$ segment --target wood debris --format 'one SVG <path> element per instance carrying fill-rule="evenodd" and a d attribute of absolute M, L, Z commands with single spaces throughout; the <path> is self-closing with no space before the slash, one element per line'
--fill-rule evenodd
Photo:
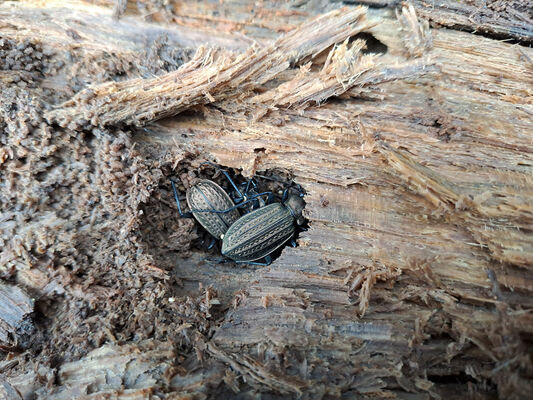
<path fill-rule="evenodd" d="M 9 291 L 0 352 L 0 393 L 16 398 L 152 398 L 170 399 L 254 397 L 291 398 L 526 398 L 532 391 L 533 284 L 531 107 L 533 82 L 527 20 L 521 2 L 461 3 L 446 0 L 434 5 L 415 0 L 395 17 L 396 2 L 362 0 L 385 8 L 350 7 L 330 12 L 338 3 L 261 1 L 251 8 L 247 2 L 148 1 L 129 2 L 119 22 L 113 20 L 113 5 L 120 14 L 125 2 L 105 0 L 96 3 L 43 0 L 0 3 L 0 104 L 0 275 L 5 285 L 32 294 L 15 301 Z M 304 188 L 308 229 L 267 268 L 221 262 L 216 247 L 208 251 L 209 238 L 193 220 L 179 218 L 169 181 L 177 181 L 180 195 L 199 179 L 212 179 L 223 186 L 223 176 L 199 165 L 206 160 L 218 163 L 240 182 L 254 175 L 277 194 L 290 179 Z M 431 39 L 424 18 L 431 24 Z"/>
<path fill-rule="evenodd" d="M 396 14 L 404 33 L 403 40 L 409 56 L 414 57 L 420 57 L 429 51 L 432 46 L 432 39 L 428 21 L 418 19 L 412 3 L 404 2 L 400 13 L 396 8 Z"/>
<path fill-rule="evenodd" d="M 292 65 L 297 64 L 306 58 L 315 56 L 330 46 L 371 27 L 373 23 L 367 21 L 365 8 L 359 7 L 351 10 L 337 10 L 317 18 L 282 36 L 270 46 L 262 48 L 253 46 L 242 54 L 231 53 L 224 50 L 204 47 L 199 48 L 192 60 L 175 72 L 152 79 L 136 79 L 118 83 L 110 83 L 86 89 L 47 115 L 49 121 L 68 126 L 72 123 L 84 126 L 84 120 L 95 126 L 101 126 L 127 124 L 142 125 L 152 121 L 177 114 L 196 105 L 211 103 L 240 95 L 254 89 L 272 79 Z"/>
<path fill-rule="evenodd" d="M 33 324 L 31 318 L 34 308 L 34 301 L 30 296 L 17 286 L 8 285 L 0 282 L 0 345 L 8 347 L 12 346 L 16 347 L 19 343 L 22 336 L 27 336 L 32 334 L 34 330 Z"/>

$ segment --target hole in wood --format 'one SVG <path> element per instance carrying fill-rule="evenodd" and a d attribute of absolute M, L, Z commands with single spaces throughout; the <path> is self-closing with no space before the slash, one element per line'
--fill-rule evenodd
<path fill-rule="evenodd" d="M 361 39 L 366 42 L 366 47 L 361 51 L 366 54 L 383 54 L 387 53 L 388 49 L 386 45 L 371 34 L 367 32 L 363 32 L 351 37 L 349 41 L 351 43 L 356 40 Z"/>
<path fill-rule="evenodd" d="M 179 215 L 172 188 L 171 179 L 175 183 L 183 213 L 190 211 L 186 198 L 186 191 L 204 179 L 214 182 L 228 194 L 236 205 L 243 202 L 242 195 L 250 202 L 237 209 L 237 219 L 270 204 L 282 202 L 286 190 L 294 195 L 306 194 L 304 189 L 292 182 L 292 177 L 289 172 L 275 169 L 258 172 L 251 180 L 243 176 L 240 171 L 222 166 L 202 164 L 205 160 L 193 159 L 185 159 L 173 170 L 170 165 L 163 168 L 164 175 L 158 189 L 142 210 L 142 239 L 151 255 L 156 258 L 159 264 L 164 267 L 171 267 L 169 252 L 184 257 L 192 255 L 203 257 L 209 263 L 221 264 L 234 263 L 231 259 L 222 255 L 222 240 L 213 237 L 199 222 L 197 218 L 184 218 Z M 307 220 L 303 217 L 297 222 L 294 218 L 295 234 L 269 255 L 274 260 L 279 256 L 285 247 L 296 244 L 299 233 L 307 228 Z M 254 261 L 264 262 L 263 259 Z M 259 196 L 262 192 L 267 194 Z"/>

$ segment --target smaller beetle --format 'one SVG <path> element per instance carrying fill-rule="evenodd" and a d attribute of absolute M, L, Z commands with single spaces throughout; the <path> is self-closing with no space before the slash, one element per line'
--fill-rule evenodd
<path fill-rule="evenodd" d="M 267 197 L 267 203 L 271 198 L 273 193 L 269 192 L 258 193 L 255 191 L 256 185 L 252 180 L 240 185 L 244 189 L 241 191 L 235 184 L 227 172 L 210 163 L 203 163 L 211 165 L 223 173 L 233 188 L 234 199 L 232 199 L 224 189 L 214 182 L 209 180 L 203 179 L 188 189 L 186 195 L 187 203 L 191 211 L 185 213 L 182 211 L 175 182 L 171 180 L 174 196 L 178 209 L 179 215 L 183 218 L 195 218 L 214 238 L 209 247 L 210 249 L 214 244 L 216 239 L 222 239 L 227 230 L 241 215 L 237 209 L 247 206 L 245 212 L 266 204 L 262 197 Z"/>
<path fill-rule="evenodd" d="M 186 195 L 187 203 L 193 215 L 200 224 L 213 236 L 218 239 L 221 239 L 232 224 L 240 218 L 240 215 L 229 195 L 218 185 L 214 182 L 209 180 L 201 180 L 187 191 Z M 196 211 L 205 209 L 220 211 L 230 209 L 227 213 L 204 212 Z"/>
<path fill-rule="evenodd" d="M 302 195 L 288 194 L 288 188 L 284 193 L 281 203 L 275 203 L 262 207 L 243 216 L 231 225 L 224 236 L 221 251 L 223 255 L 239 263 L 245 263 L 259 265 L 269 265 L 271 261 L 271 254 L 295 235 L 295 221 L 299 226 L 305 222 L 302 214 L 305 204 Z M 265 262 L 257 262 L 262 258 Z"/>

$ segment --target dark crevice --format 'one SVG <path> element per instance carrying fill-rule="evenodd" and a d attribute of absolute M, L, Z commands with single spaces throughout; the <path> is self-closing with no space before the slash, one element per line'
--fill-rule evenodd
<path fill-rule="evenodd" d="M 197 182 L 203 179 L 213 181 L 234 199 L 239 196 L 228 180 L 215 166 L 209 165 L 200 166 L 204 160 L 190 158 L 183 161 L 174 169 L 170 164 L 162 167 L 163 176 L 154 195 L 142 209 L 143 215 L 141 224 L 142 228 L 141 236 L 146 250 L 161 265 L 168 269 L 172 269 L 173 252 L 178 251 L 183 254 L 192 253 L 200 256 L 208 263 L 234 265 L 233 261 L 221 256 L 221 240 L 215 240 L 202 226 L 195 218 L 182 218 L 178 213 L 170 180 L 175 181 L 178 192 L 181 206 L 183 212 L 189 211 L 186 196 L 187 190 Z M 272 192 L 272 197 L 267 203 L 280 202 L 285 189 L 291 185 L 292 177 L 287 171 L 277 170 L 265 170 L 257 173 L 253 178 L 257 185 L 256 189 L 251 189 L 250 193 Z M 243 176 L 240 171 L 221 167 L 242 191 L 249 179 Z M 279 256 L 285 247 L 291 243 L 290 239 L 287 243 L 271 254 L 273 261 Z M 292 239 L 296 240 L 301 229 L 305 229 L 307 225 L 307 220 L 301 227 L 296 229 L 296 236 Z M 241 216 L 251 210 L 244 207 L 238 211 Z M 256 209 L 265 204 L 259 202 L 254 205 Z M 292 191 L 297 190 L 294 184 Z M 260 152 L 265 149 L 255 149 Z"/>
<path fill-rule="evenodd" d="M 460 373 L 451 375 L 428 375 L 427 379 L 432 382 L 436 384 L 442 385 L 451 384 L 464 384 L 469 382 L 474 383 L 478 382 L 471 376 L 463 372 Z"/>
<path fill-rule="evenodd" d="M 375 9 L 383 8 L 392 7 L 397 5 L 400 4 L 401 0 L 372 0 L 368 1 L 360 0 L 343 0 L 341 4 L 348 5 L 365 5 L 370 7 L 371 8 L 377 8 Z"/>
<path fill-rule="evenodd" d="M 388 47 L 374 36 L 367 32 L 363 32 L 351 37 L 349 41 L 351 43 L 358 39 L 363 39 L 366 43 L 366 47 L 361 51 L 365 54 L 384 54 L 388 52 Z"/>

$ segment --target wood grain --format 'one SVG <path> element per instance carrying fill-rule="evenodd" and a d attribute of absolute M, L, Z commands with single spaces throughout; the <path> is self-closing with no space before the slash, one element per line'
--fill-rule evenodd
<path fill-rule="evenodd" d="M 100 346 L 81 360 L 60 364 L 53 393 L 62 398 L 104 395 L 147 397 L 153 393 L 186 391 L 192 398 L 218 394 L 217 384 L 250 397 L 262 391 L 276 398 L 395 398 L 416 399 L 475 396 L 482 398 L 525 398 L 532 389 L 533 366 L 531 361 L 533 266 L 533 143 L 532 49 L 446 28 L 428 28 L 400 20 L 388 9 L 371 9 L 364 28 L 370 49 L 365 54 L 357 39 L 343 45 L 344 39 L 357 31 L 323 39 L 322 45 L 301 52 L 302 69 L 292 69 L 288 52 L 275 53 L 279 60 L 268 57 L 273 42 L 321 12 L 311 2 L 301 9 L 291 4 L 276 11 L 277 2 L 265 2 L 257 9 L 236 1 L 234 10 L 214 3 L 201 3 L 194 14 L 188 1 L 167 16 L 169 25 L 157 27 L 178 40 L 183 25 L 209 36 L 216 29 L 224 30 L 224 40 L 237 45 L 231 68 L 256 68 L 269 79 L 243 79 L 229 89 L 217 80 L 208 96 L 199 90 L 206 81 L 189 82 L 195 101 L 186 102 L 179 95 L 183 82 L 173 82 L 173 104 L 161 104 L 156 96 L 145 96 L 142 110 L 117 96 L 94 124 L 127 130 L 142 158 L 163 160 L 169 152 L 179 154 L 166 167 L 177 166 L 188 153 L 240 170 L 245 176 L 272 169 L 288 170 L 305 189 L 309 230 L 300 234 L 297 248 L 287 248 L 269 268 L 237 267 L 207 262 L 202 253 L 166 255 L 173 269 L 164 272 L 154 262 L 150 269 L 161 272 L 161 286 L 174 279 L 182 284 L 177 290 L 186 305 L 201 287 L 211 328 L 206 333 L 190 324 L 180 328 L 197 351 L 194 358 L 177 361 L 182 343 L 153 342 L 137 343 L 132 335 L 126 342 Z M 128 36 L 117 27 L 117 42 L 104 39 L 111 28 L 110 9 L 82 4 L 74 22 L 60 12 L 57 18 L 68 27 L 98 11 L 110 18 L 91 25 L 91 46 L 122 57 L 136 57 L 139 38 L 147 38 L 153 27 L 128 9 L 121 22 L 136 21 L 136 36 Z M 86 110 L 99 112 L 98 105 L 72 101 L 57 106 L 50 119 L 61 125 L 87 119 Z M 126 77 L 122 82 L 94 83 L 111 95 L 181 75 L 174 71 L 160 78 Z M 28 395 L 47 390 L 35 384 L 35 373 L 27 371 L 25 375 L 10 378 L 8 386 Z M 63 49 L 77 44 L 77 38 L 51 28 L 40 40 Z M 20 27 L 32 18 L 46 19 L 43 12 L 18 4 L 13 24 Z M 138 189 L 157 199 L 163 189 L 136 176 Z M 205 76 L 206 68 L 198 57 L 185 67 L 192 77 Z M 253 54 L 238 42 L 242 33 L 256 38 Z M 6 26 L 8 35 L 22 35 L 25 31 Z M 382 44 L 380 53 L 370 46 L 370 37 Z M 210 314 L 212 291 L 219 309 Z M 491 19 L 486 32 L 499 32 Z M 91 124 L 73 124 L 74 133 Z M 19 272 L 16 280 L 23 285 L 25 273 Z M 462 10 L 452 12 L 454 18 L 464 18 Z M 419 40 L 415 46 L 407 46 L 415 35 Z M 110 370 L 117 381 L 104 379 Z M 61 90 L 51 78 L 46 83 Z M 135 241 L 132 232 L 123 241 Z M 209 54 L 207 46 L 197 54 Z M 140 109 L 145 117 L 135 120 Z"/>

